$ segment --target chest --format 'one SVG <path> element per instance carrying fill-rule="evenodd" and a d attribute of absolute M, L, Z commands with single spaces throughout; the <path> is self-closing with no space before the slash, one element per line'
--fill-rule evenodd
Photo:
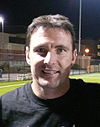
<path fill-rule="evenodd" d="M 56 108 L 44 107 L 38 108 L 36 107 L 32 108 L 31 106 L 27 107 L 23 106 L 18 107 L 20 108 L 15 108 L 12 110 L 10 110 L 8 114 L 5 114 L 4 119 L 4 126 L 11 127 L 73 127 L 72 124 L 73 126 L 73 121 L 70 119 L 69 114 L 68 112 L 68 115 L 66 109 L 65 108 L 64 110 L 65 106 L 64 107 L 60 107 L 55 109 Z M 57 105 L 56 106 L 57 108 Z"/>

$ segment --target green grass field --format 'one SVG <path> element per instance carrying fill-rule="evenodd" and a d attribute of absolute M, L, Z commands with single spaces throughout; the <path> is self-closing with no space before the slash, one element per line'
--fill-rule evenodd
<path fill-rule="evenodd" d="M 15 89 L 23 85 L 28 82 L 32 82 L 29 80 L 25 81 L 14 81 L 4 82 L 0 82 L 0 95 L 4 95 L 3 94 Z M 87 74 L 75 75 L 71 75 L 70 78 L 81 79 L 82 79 L 87 82 L 93 82 L 100 83 L 100 73 L 90 73 L 92 74 Z"/>
<path fill-rule="evenodd" d="M 92 73 L 88 74 L 74 75 L 70 76 L 70 78 L 81 79 L 82 79 L 87 82 L 91 82 L 100 83 L 100 73 Z"/>
<path fill-rule="evenodd" d="M 23 85 L 28 82 L 32 82 L 29 80 L 25 81 L 14 81 L 4 82 L 0 82 L 0 95 L 4 95 L 3 94 L 15 89 L 22 86 Z"/>

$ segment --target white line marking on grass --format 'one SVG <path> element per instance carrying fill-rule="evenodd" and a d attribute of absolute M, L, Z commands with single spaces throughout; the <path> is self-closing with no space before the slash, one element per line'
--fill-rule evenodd
<path fill-rule="evenodd" d="M 10 85 L 4 86 L 0 86 L 0 88 L 3 88 L 15 86 L 20 86 L 24 84 L 16 84 L 14 85 Z"/>

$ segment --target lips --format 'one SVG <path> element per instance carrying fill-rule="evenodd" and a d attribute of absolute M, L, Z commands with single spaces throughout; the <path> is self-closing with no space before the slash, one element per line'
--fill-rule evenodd
<path fill-rule="evenodd" d="M 42 73 L 46 75 L 53 75 L 59 73 L 59 71 L 55 70 L 44 70 L 46 69 L 42 70 Z"/>
<path fill-rule="evenodd" d="M 42 70 L 43 73 L 48 74 L 52 74 L 50 75 L 58 73 L 58 71 L 52 70 Z"/>

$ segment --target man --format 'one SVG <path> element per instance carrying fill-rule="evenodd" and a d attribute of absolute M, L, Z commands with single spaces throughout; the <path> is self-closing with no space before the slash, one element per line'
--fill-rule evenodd
<path fill-rule="evenodd" d="M 30 65 L 32 76 L 32 83 L 25 84 L 25 85 L 17 89 L 6 94 L 1 97 L 1 119 L 2 127 L 100 127 L 100 84 L 86 83 L 81 80 L 69 79 L 69 75 L 71 68 L 75 62 L 77 54 L 75 47 L 75 34 L 73 28 L 73 26 L 67 18 L 63 16 L 58 14 L 59 15 L 47 15 L 36 18 L 33 21 L 29 26 L 27 32 L 26 56 L 27 63 Z"/>

